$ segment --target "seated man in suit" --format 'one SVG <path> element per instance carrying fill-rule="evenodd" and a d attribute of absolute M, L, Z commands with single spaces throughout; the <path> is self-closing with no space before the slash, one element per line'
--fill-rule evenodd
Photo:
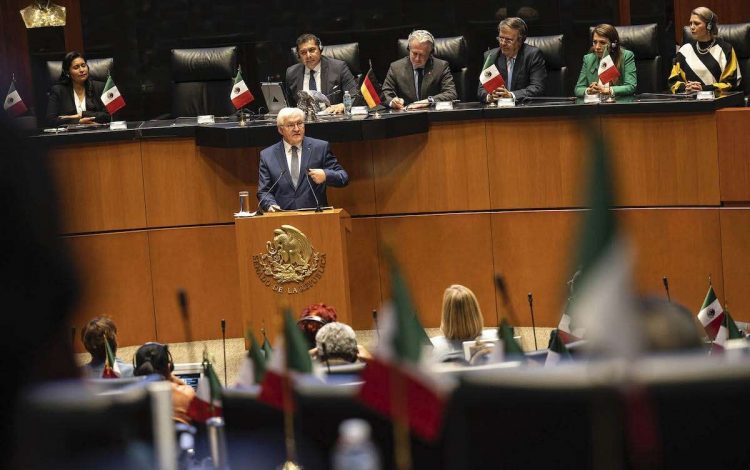
<path fill-rule="evenodd" d="M 303 34 L 296 40 L 296 52 L 300 63 L 290 66 L 286 72 L 285 83 L 289 92 L 289 96 L 292 106 L 296 103 L 298 90 L 308 91 L 312 90 L 321 92 L 329 98 L 331 105 L 326 111 L 339 114 L 344 112 L 342 100 L 345 91 L 349 91 L 353 98 L 357 91 L 357 84 L 350 70 L 344 61 L 323 56 L 321 42 L 319 38 L 312 34 Z"/>
<path fill-rule="evenodd" d="M 489 94 L 480 83 L 478 90 L 478 98 L 480 102 L 490 103 L 501 97 L 513 97 L 517 99 L 527 97 L 542 96 L 544 92 L 544 86 L 547 74 L 546 65 L 542 52 L 537 48 L 524 43 L 528 32 L 526 23 L 520 18 L 510 17 L 501 21 L 498 26 L 498 37 L 499 47 L 485 53 L 485 60 L 489 56 L 491 63 L 495 64 L 505 83 L 505 87 L 500 87 Z"/>
<path fill-rule="evenodd" d="M 281 141 L 261 151 L 257 197 L 262 208 L 268 211 L 322 207 L 328 205 L 326 194 L 326 186 L 343 187 L 348 184 L 348 175 L 331 152 L 329 143 L 321 140 L 305 137 L 304 112 L 297 108 L 283 108 L 277 115 L 277 128 L 282 137 Z"/>
<path fill-rule="evenodd" d="M 434 57 L 432 53 L 434 48 L 434 37 L 427 30 L 416 30 L 409 35 L 408 40 L 409 55 L 403 58 L 391 63 L 382 87 L 385 103 L 393 109 L 401 109 L 408 104 L 420 101 L 432 103 L 436 101 L 452 101 L 458 97 L 452 74 L 448 62 Z"/>

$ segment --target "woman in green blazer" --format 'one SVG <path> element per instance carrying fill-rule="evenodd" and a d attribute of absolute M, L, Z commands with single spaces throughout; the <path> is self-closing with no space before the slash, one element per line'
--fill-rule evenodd
<path fill-rule="evenodd" d="M 582 97 L 586 94 L 601 94 L 617 96 L 626 96 L 635 94 L 637 81 L 634 54 L 630 51 L 619 46 L 620 42 L 618 33 L 614 26 L 607 24 L 600 24 L 594 28 L 592 36 L 592 45 L 591 52 L 585 55 L 583 59 L 583 65 L 575 89 L 575 96 Z M 601 58 L 608 48 L 616 67 L 620 73 L 619 79 L 612 86 L 608 84 L 600 85 L 598 78 L 598 69 Z"/>

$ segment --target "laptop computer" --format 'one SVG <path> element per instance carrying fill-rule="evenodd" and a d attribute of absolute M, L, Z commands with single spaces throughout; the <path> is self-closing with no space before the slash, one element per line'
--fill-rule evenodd
<path fill-rule="evenodd" d="M 269 114 L 277 114 L 283 108 L 288 106 L 288 101 L 286 97 L 284 88 L 282 82 L 261 82 L 261 89 L 266 102 Z"/>
<path fill-rule="evenodd" d="M 203 368 L 201 363 L 182 363 L 174 365 L 173 375 L 179 378 L 189 385 L 195 390 L 197 391 L 198 382 L 203 373 Z"/>

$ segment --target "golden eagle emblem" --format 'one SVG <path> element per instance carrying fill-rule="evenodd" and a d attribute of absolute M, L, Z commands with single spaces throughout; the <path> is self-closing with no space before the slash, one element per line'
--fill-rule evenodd
<path fill-rule="evenodd" d="M 271 277 L 279 284 L 291 282 L 301 283 L 306 279 L 325 265 L 325 255 L 316 252 L 304 233 L 290 225 L 284 225 L 274 230 L 274 235 L 271 241 L 266 241 L 266 252 L 254 256 L 255 271 L 261 279 Z"/>

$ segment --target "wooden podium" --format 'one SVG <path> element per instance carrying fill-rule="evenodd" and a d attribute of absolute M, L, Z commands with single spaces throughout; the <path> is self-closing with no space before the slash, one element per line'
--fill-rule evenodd
<path fill-rule="evenodd" d="M 242 319 L 244 328 L 250 327 L 258 339 L 264 326 L 270 340 L 276 336 L 282 325 L 280 312 L 283 305 L 288 305 L 296 319 L 306 306 L 315 303 L 324 303 L 335 308 L 340 322 L 351 323 L 347 254 L 348 239 L 351 231 L 351 218 L 344 209 L 330 209 L 322 212 L 302 211 L 290 211 L 265 214 L 261 216 L 235 219 L 235 230 L 238 256 Z"/>

